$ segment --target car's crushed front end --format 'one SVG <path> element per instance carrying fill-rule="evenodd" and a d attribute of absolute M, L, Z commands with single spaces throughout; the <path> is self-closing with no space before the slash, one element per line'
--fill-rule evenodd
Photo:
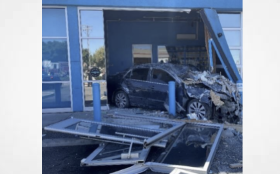
<path fill-rule="evenodd" d="M 201 102 L 206 103 L 210 105 L 214 104 L 215 108 L 214 116 L 223 121 L 227 121 L 236 123 L 240 120 L 242 109 L 240 102 L 240 95 L 236 85 L 228 79 L 221 75 L 217 74 L 212 74 L 207 71 L 202 72 L 196 71 L 188 71 L 185 73 L 179 75 L 184 85 L 184 89 L 185 94 L 191 98 L 197 99 Z"/>

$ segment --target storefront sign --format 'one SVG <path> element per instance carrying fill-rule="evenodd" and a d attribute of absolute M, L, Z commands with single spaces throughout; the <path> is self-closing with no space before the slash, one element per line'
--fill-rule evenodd
<path fill-rule="evenodd" d="M 98 77 L 99 76 L 101 72 L 100 72 L 99 68 L 95 67 L 91 69 L 90 72 L 91 76 L 96 77 Z"/>

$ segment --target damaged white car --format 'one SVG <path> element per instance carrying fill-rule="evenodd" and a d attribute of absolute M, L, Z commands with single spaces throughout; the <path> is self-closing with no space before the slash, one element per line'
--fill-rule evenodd
<path fill-rule="evenodd" d="M 108 77 L 108 96 L 111 102 L 115 103 L 117 107 L 121 107 L 122 108 L 131 106 L 144 107 L 148 107 L 154 109 L 164 109 L 168 110 L 168 81 L 176 81 L 176 86 L 175 90 L 176 96 L 176 112 L 186 114 L 194 114 L 200 119 L 216 119 L 233 123 L 237 123 L 240 119 L 242 109 L 242 105 L 239 103 L 240 99 L 240 95 L 235 84 L 223 76 L 218 74 L 212 74 L 206 71 L 202 72 L 198 71 L 195 67 L 187 65 L 182 65 L 166 63 L 149 63 L 135 66 L 126 71 Z"/>

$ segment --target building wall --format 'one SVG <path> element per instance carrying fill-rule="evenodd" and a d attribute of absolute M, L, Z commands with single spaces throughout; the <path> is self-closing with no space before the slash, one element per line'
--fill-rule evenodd
<path fill-rule="evenodd" d="M 105 12 L 105 19 L 106 21 L 105 26 L 107 54 L 107 66 L 108 68 L 107 73 L 110 75 L 130 67 L 133 65 L 132 54 L 132 44 L 152 44 L 152 58 L 153 62 L 158 62 L 157 55 L 157 47 L 160 46 L 205 46 L 204 33 L 204 27 L 203 22 L 198 20 L 198 25 L 190 20 L 182 22 L 174 22 L 152 21 L 135 21 L 137 19 L 137 15 L 134 16 L 134 21 L 114 21 L 109 20 L 111 16 L 118 18 L 118 15 L 112 15 L 116 12 Z M 196 33 L 196 28 L 198 31 L 198 40 L 178 40 L 176 37 L 177 34 L 183 34 Z M 155 17 L 164 16 L 168 16 L 168 13 L 162 14 L 152 14 L 146 13 L 145 16 L 157 16 Z M 121 12 L 127 15 L 120 14 L 119 12 L 119 17 L 126 16 L 132 16 L 129 14 L 137 13 L 139 12 Z M 180 16 L 180 13 L 173 13 L 172 15 L 176 16 Z M 188 17 L 194 19 L 195 15 L 192 15 Z M 141 11 L 140 13 L 144 14 L 141 17 L 145 14 Z"/>
<path fill-rule="evenodd" d="M 217 10 L 221 10 L 240 11 L 242 10 L 242 0 L 186 0 L 154 0 L 144 1 L 122 0 L 70 0 L 42 0 L 42 4 L 45 5 L 51 5 L 74 6 L 84 6 L 107 7 L 115 7 L 146 8 L 190 8 L 194 9 L 205 8 L 213 8 Z"/>
<path fill-rule="evenodd" d="M 71 111 L 83 111 L 83 101 L 81 65 L 78 21 L 78 7 L 92 7 L 99 8 L 97 7 L 126 8 L 159 8 L 184 9 L 188 8 L 192 9 L 209 8 L 213 8 L 221 12 L 242 11 L 242 0 L 211 0 L 207 1 L 203 0 L 188 0 L 190 1 L 180 0 L 173 1 L 167 0 L 134 1 L 126 0 L 121 1 L 113 0 L 62 0 L 58 1 L 54 0 L 42 0 L 42 7 L 66 7 L 66 12 L 68 36 L 69 54 L 70 82 L 71 87 L 70 91 L 71 97 Z M 115 29 L 126 31 L 130 34 L 125 36 L 116 35 L 108 38 L 108 43 L 110 56 L 115 54 L 116 56 L 121 57 L 112 62 L 108 63 L 119 64 L 124 61 L 126 63 L 121 66 L 129 67 L 132 63 L 125 60 L 132 60 L 131 57 L 132 44 L 139 44 L 144 41 L 138 36 L 139 32 L 132 32 L 142 25 L 138 23 L 130 23 L 124 22 L 120 23 L 114 22 L 108 22 L 108 32 L 112 34 Z M 151 42 L 147 44 L 153 44 L 153 57 L 156 57 L 157 53 L 157 45 L 163 45 L 170 44 L 178 45 L 182 44 L 186 45 L 187 43 L 183 41 L 178 41 L 173 38 L 169 38 L 162 34 L 167 32 L 172 33 L 170 28 L 164 24 L 154 23 L 150 22 L 145 27 L 141 28 L 152 33 L 145 42 Z M 175 24 L 172 29 L 174 32 L 172 35 L 176 32 L 187 32 L 187 30 L 181 29 L 186 27 Z M 123 51 L 124 58 L 117 54 L 116 55 L 118 49 L 124 50 Z M 113 49 L 110 45 L 117 42 L 118 39 L 122 39 L 117 44 Z M 198 40 L 196 44 L 201 44 L 205 41 Z M 167 42 L 163 42 L 163 38 L 168 40 Z M 113 72 L 118 70 L 117 68 L 113 68 Z M 132 35 L 136 35 L 136 37 L 130 38 Z M 150 28 L 159 28 L 154 30 Z M 115 38 L 117 40 L 110 40 Z M 155 39 L 159 39 L 156 42 Z M 121 41 L 124 44 L 120 44 Z M 132 39 L 132 41 L 128 40 Z"/>
<path fill-rule="evenodd" d="M 83 111 L 83 107 L 82 82 L 81 66 L 80 51 L 79 35 L 78 20 L 78 12 L 77 7 L 69 6 L 71 7 L 67 7 L 68 28 L 69 32 L 69 36 L 70 56 L 70 62 L 72 86 L 72 103 L 73 111 Z"/>

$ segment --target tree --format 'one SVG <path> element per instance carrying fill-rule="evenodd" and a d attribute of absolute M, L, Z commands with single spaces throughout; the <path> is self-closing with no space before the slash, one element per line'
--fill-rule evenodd
<path fill-rule="evenodd" d="M 89 65 L 89 58 L 90 54 L 89 56 L 89 50 L 87 49 L 82 49 L 82 52 L 83 64 L 86 64 L 87 68 Z"/>
<path fill-rule="evenodd" d="M 44 42 L 43 40 L 42 45 L 42 60 L 48 60 L 52 62 L 68 62 L 67 41 L 50 41 Z"/>
<path fill-rule="evenodd" d="M 98 68 L 102 69 L 105 68 L 105 49 L 103 45 L 102 47 L 101 47 L 93 54 L 92 58 L 92 62 L 94 62 Z"/>

